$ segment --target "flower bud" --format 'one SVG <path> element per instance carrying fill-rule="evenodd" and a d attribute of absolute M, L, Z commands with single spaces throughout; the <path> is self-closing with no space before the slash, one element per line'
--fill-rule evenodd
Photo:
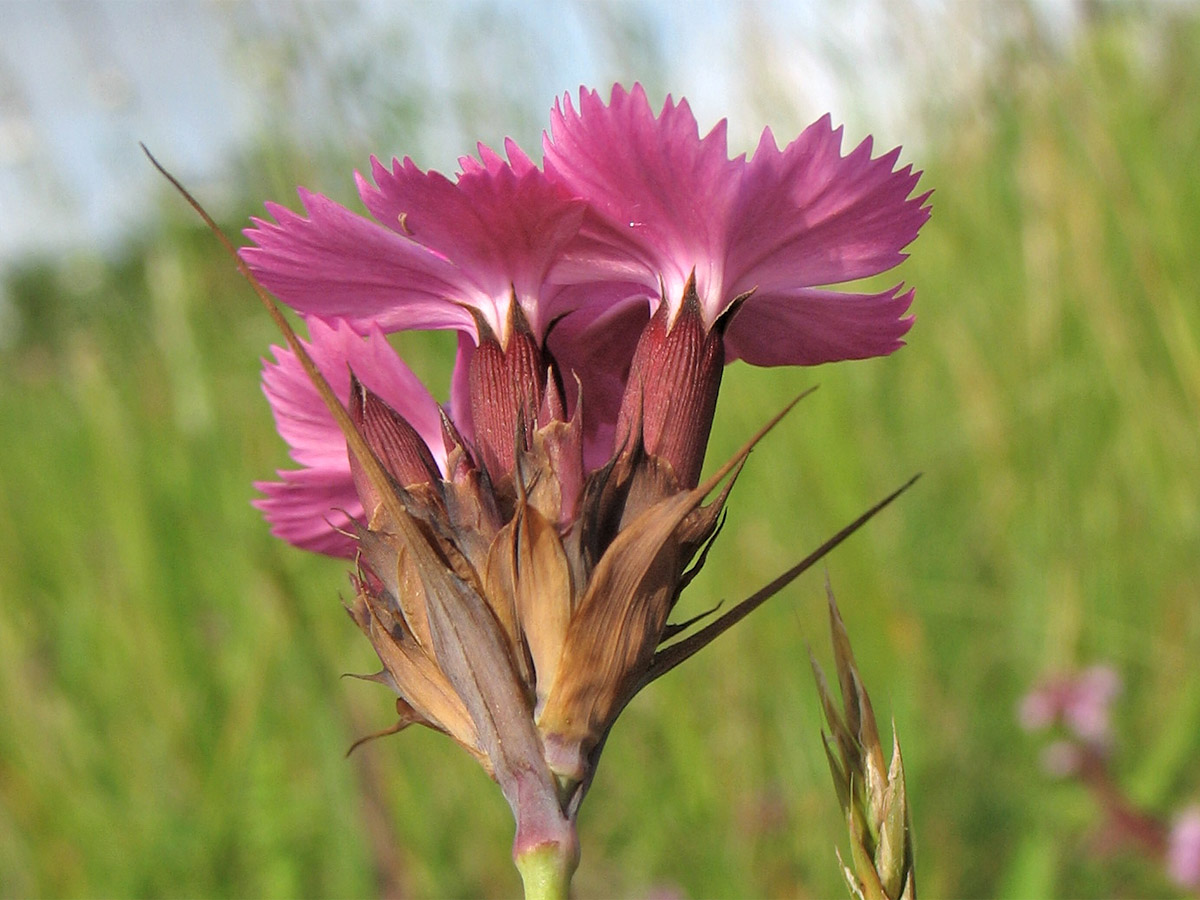
<path fill-rule="evenodd" d="M 681 487 L 692 488 L 698 483 L 712 422 L 724 364 L 723 339 L 718 329 L 709 330 L 704 320 L 693 274 L 686 285 L 682 304 L 672 323 L 669 319 L 670 304 L 662 302 L 643 331 L 635 350 L 617 425 L 618 440 L 639 437 L 629 433 L 641 423 L 641 439 L 647 452 L 671 463 Z"/>
<path fill-rule="evenodd" d="M 352 373 L 350 411 L 352 420 L 389 474 L 402 487 L 440 482 L 441 475 L 429 447 L 408 421 L 378 396 L 366 388 Z M 350 452 L 349 461 L 354 482 L 369 522 L 380 501 L 376 491 L 365 477 L 359 460 Z"/>
<path fill-rule="evenodd" d="M 480 342 L 470 360 L 469 383 L 471 414 L 477 447 L 482 463 L 494 481 L 514 471 L 517 448 L 528 449 L 531 445 L 545 388 L 546 368 L 541 350 L 515 300 L 511 305 L 507 339 L 503 345 L 481 316 L 476 318 Z"/>

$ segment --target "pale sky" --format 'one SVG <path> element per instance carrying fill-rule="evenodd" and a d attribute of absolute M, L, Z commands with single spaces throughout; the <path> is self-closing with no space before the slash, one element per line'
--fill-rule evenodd
<path fill-rule="evenodd" d="M 235 186 L 221 174 L 268 130 L 282 131 L 308 147 L 343 142 L 354 165 L 365 166 L 368 153 L 411 155 L 422 165 L 449 171 L 478 139 L 495 145 L 510 133 L 537 158 L 537 139 L 555 96 L 584 84 L 606 90 L 614 81 L 642 80 L 656 104 L 667 91 L 688 98 L 704 130 L 728 116 L 733 152 L 752 149 L 763 126 L 771 124 L 781 144 L 827 110 L 846 126 L 850 141 L 874 132 L 879 151 L 898 144 L 918 153 L 925 135 L 916 115 L 937 94 L 961 90 L 984 64 L 985 49 L 1011 16 L 1012 5 L 911 0 L 887 4 L 850 0 L 798 2 L 420 2 L 216 3 L 203 0 L 128 2 L 105 0 L 0 0 L 0 269 L 23 254 L 115 247 L 132 231 L 151 226 L 160 186 L 136 146 L 143 140 L 177 172 L 218 200 Z M 1053 36 L 1071 32 L 1074 3 L 1037 3 L 1041 26 Z M 408 111 L 412 124 L 398 129 L 396 110 Z M 347 170 L 338 189 L 352 186 Z"/>

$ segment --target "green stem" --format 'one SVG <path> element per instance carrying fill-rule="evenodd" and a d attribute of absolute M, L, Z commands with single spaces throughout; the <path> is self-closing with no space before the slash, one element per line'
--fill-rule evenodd
<path fill-rule="evenodd" d="M 578 862 L 577 855 L 572 849 L 557 843 L 543 843 L 516 857 L 515 862 L 523 881 L 526 900 L 568 900 L 570 883 Z"/>

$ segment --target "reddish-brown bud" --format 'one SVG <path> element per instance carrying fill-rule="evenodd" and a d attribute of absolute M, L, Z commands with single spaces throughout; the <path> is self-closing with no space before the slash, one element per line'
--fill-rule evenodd
<path fill-rule="evenodd" d="M 709 330 L 704 320 L 693 276 L 686 285 L 682 304 L 673 322 L 669 322 L 669 306 L 663 301 L 643 331 L 634 354 L 617 425 L 618 439 L 627 435 L 641 421 L 642 441 L 647 452 L 670 462 L 682 487 L 694 487 L 698 482 L 711 427 L 724 364 L 724 346 L 719 329 Z"/>
<path fill-rule="evenodd" d="M 512 472 L 517 448 L 529 449 L 542 404 L 546 372 L 541 350 L 517 303 L 512 302 L 507 342 L 504 346 L 482 319 L 478 319 L 479 343 L 471 359 L 469 373 L 470 406 L 476 444 L 482 463 L 495 481 Z"/>
<path fill-rule="evenodd" d="M 398 413 L 377 395 L 364 387 L 352 373 L 350 411 L 352 420 L 390 476 L 402 487 L 438 482 L 442 477 L 429 448 L 413 427 Z M 362 502 L 369 521 L 380 499 L 363 472 L 359 461 L 350 453 L 350 466 L 356 489 Z"/>

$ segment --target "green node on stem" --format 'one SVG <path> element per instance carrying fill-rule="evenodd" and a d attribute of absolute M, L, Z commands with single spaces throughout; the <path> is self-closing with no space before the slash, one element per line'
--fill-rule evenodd
<path fill-rule="evenodd" d="M 547 843 L 535 847 L 516 857 L 515 862 L 523 880 L 525 900 L 567 900 L 572 876 L 577 866 L 575 855 L 567 848 L 555 843 Z"/>

